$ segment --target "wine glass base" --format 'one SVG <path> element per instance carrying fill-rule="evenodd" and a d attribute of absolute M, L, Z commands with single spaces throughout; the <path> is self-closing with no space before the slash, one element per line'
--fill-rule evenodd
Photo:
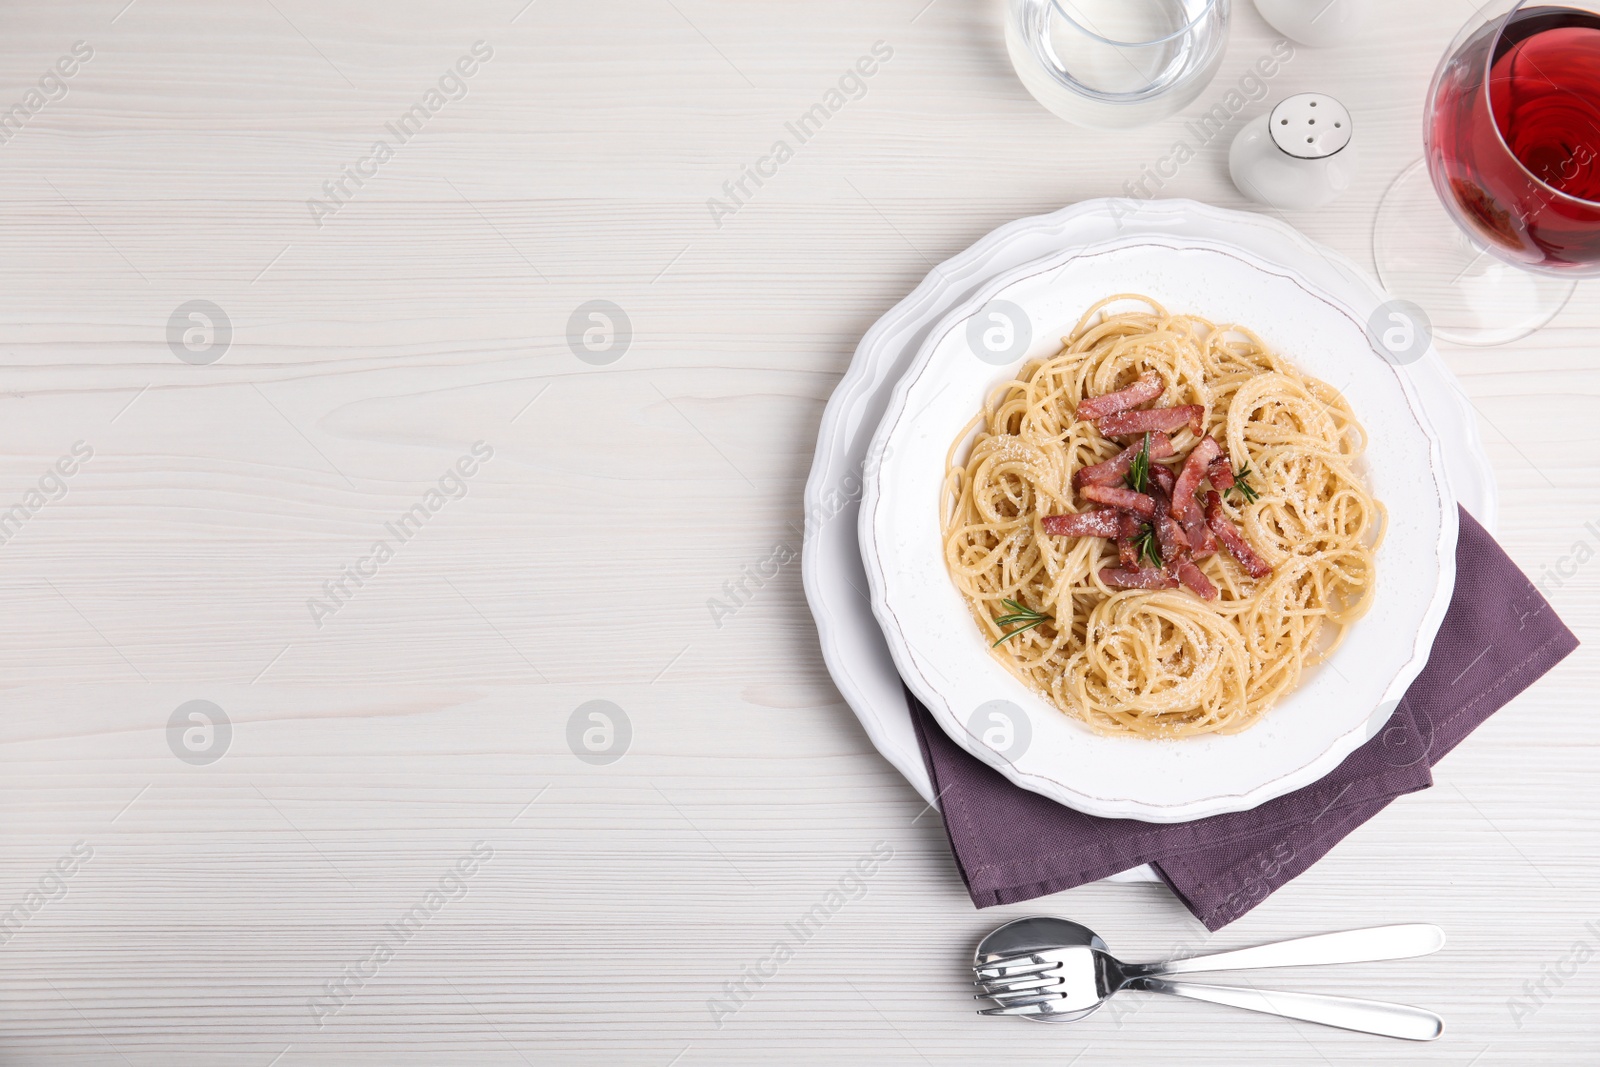
<path fill-rule="evenodd" d="M 1422 160 L 1416 161 L 1395 179 L 1379 206 L 1373 234 L 1375 263 L 1381 282 L 1392 296 L 1414 302 L 1427 312 L 1434 336 L 1457 344 L 1483 346 L 1501 345 L 1528 335 L 1549 322 L 1567 303 L 1577 284 L 1572 280 L 1525 270 L 1502 261 L 1471 242 L 1442 206 Z"/>

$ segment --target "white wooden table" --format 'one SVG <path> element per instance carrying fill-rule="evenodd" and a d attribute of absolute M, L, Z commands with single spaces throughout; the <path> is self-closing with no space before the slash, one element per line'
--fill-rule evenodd
<path fill-rule="evenodd" d="M 937 819 L 874 751 L 825 675 L 793 562 L 718 627 L 706 602 L 792 537 L 820 410 L 863 331 L 933 265 L 1006 220 L 1126 188 L 1277 39 L 1245 2 L 1214 86 L 1178 120 L 1117 137 L 1069 130 L 1030 100 L 1007 67 L 994 3 L 465 0 L 456 4 L 67 0 L 5 8 L 0 111 L 23 102 L 0 147 L 0 515 L 13 514 L 0 550 L 0 804 L 0 1063 L 93 1065 L 971 1063 L 991 1049 L 1010 1063 L 1595 1063 L 1600 956 L 1594 645 L 1581 650 L 1441 764 L 1435 789 L 1403 799 L 1239 923 L 1210 936 L 1159 886 L 1100 885 L 980 915 L 966 899 Z M 1196 1005 L 1139 1001 L 1063 1030 L 973 1016 L 962 963 L 983 930 L 1041 909 L 1086 921 L 1132 958 L 1389 921 L 1436 920 L 1453 939 L 1439 957 L 1279 978 L 1281 986 L 1414 1001 L 1448 1017 L 1446 1038 L 1419 1048 Z M 1502 487 L 1504 545 L 1548 593 L 1580 638 L 1597 635 L 1600 315 L 1592 287 L 1525 343 L 1445 355 L 1476 401 Z M 1470 3 L 1401 0 L 1366 47 L 1298 54 L 1160 193 L 1244 207 L 1224 168 L 1231 130 L 1286 94 L 1315 88 L 1340 95 L 1361 122 L 1366 174 L 1333 208 L 1289 221 L 1363 262 L 1385 183 L 1416 155 L 1426 79 Z M 566 339 L 574 310 L 596 299 L 625 309 L 632 342 L 614 363 L 582 362 Z M 584 763 L 568 745 L 569 718 L 597 699 L 624 709 L 632 732 L 620 761 Z M 874 848 L 892 851 L 865 891 L 801 945 L 785 930 Z M 892 55 L 804 145 L 785 130 L 881 40 Z M 232 337 L 203 328 L 169 345 L 169 319 L 195 299 L 223 309 Z M 756 965 L 771 971 L 733 1013 L 711 1003 Z M 759 164 L 769 174 L 732 205 L 722 187 Z M 1542 976 L 1546 993 L 1531 1012 L 1507 1004 Z M 792 959 L 762 964 L 780 938 L 799 944 Z"/>

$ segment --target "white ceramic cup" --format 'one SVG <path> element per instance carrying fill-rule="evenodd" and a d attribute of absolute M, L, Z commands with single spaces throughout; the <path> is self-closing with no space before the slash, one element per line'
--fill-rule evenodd
<path fill-rule="evenodd" d="M 1258 11 L 1269 24 L 1294 42 L 1312 47 L 1328 47 L 1347 43 L 1357 37 L 1364 26 L 1371 0 L 1255 0 Z"/>

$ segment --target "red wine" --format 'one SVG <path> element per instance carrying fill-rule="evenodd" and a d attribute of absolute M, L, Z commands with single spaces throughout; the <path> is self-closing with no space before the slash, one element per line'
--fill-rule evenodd
<path fill-rule="evenodd" d="M 1505 25 L 1496 19 L 1466 41 L 1445 63 L 1436 80 L 1426 156 L 1436 189 L 1460 222 L 1503 256 L 1531 267 L 1587 274 L 1600 271 L 1600 15 L 1572 8 L 1536 6 L 1522 8 Z"/>

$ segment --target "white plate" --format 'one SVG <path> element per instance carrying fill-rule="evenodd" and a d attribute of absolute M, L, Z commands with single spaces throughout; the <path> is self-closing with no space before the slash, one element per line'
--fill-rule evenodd
<path fill-rule="evenodd" d="M 827 669 L 874 745 L 928 803 L 937 805 L 936 791 L 925 768 L 905 704 L 902 683 L 870 608 L 856 530 L 857 504 L 869 441 L 881 419 L 890 392 L 937 321 L 998 273 L 1057 250 L 1094 243 L 1123 233 L 1224 237 L 1278 263 L 1287 264 L 1358 309 L 1375 307 L 1386 298 L 1377 283 L 1343 255 L 1314 243 L 1289 226 L 1263 215 L 1225 210 L 1185 200 L 1140 201 L 1100 198 L 1005 224 L 941 265 L 867 331 L 825 409 L 804 500 L 807 526 L 803 552 L 803 578 Z M 1444 445 L 1447 474 L 1458 501 L 1493 533 L 1497 523 L 1497 496 L 1493 473 L 1479 440 L 1475 413 L 1435 350 L 1410 367 L 1414 384 Z M 1155 879 L 1144 867 L 1117 877 Z"/>
<path fill-rule="evenodd" d="M 1173 823 L 1248 808 L 1320 779 L 1380 728 L 1425 662 L 1453 590 L 1456 513 L 1432 427 L 1408 384 L 1409 372 L 1391 362 L 1369 338 L 1366 317 L 1287 270 L 1225 242 L 1137 236 L 1051 255 L 994 280 L 937 326 L 895 391 L 869 453 L 884 457 L 865 479 L 859 534 L 874 611 L 902 677 L 956 743 L 1020 785 L 1089 814 Z M 1327 663 L 1313 670 L 1263 720 L 1244 733 L 1161 742 L 1099 735 L 1056 709 L 997 662 L 946 571 L 938 515 L 947 449 L 996 385 L 1012 377 L 1028 359 L 1051 355 L 1085 310 L 1107 294 L 1142 291 L 1172 310 L 1248 325 L 1302 371 L 1329 382 L 1344 394 L 1371 437 L 1366 476 L 1375 495 L 1390 506 L 1391 522 L 1377 557 L 1378 579 L 1371 607 Z M 1001 367 L 974 354 L 969 326 L 987 322 L 990 301 L 1003 301 L 1027 316 L 1032 343 Z M 982 710 L 996 700 L 1020 708 L 1027 722 L 1015 724 L 1023 740 L 1000 752 L 985 743 Z"/>

